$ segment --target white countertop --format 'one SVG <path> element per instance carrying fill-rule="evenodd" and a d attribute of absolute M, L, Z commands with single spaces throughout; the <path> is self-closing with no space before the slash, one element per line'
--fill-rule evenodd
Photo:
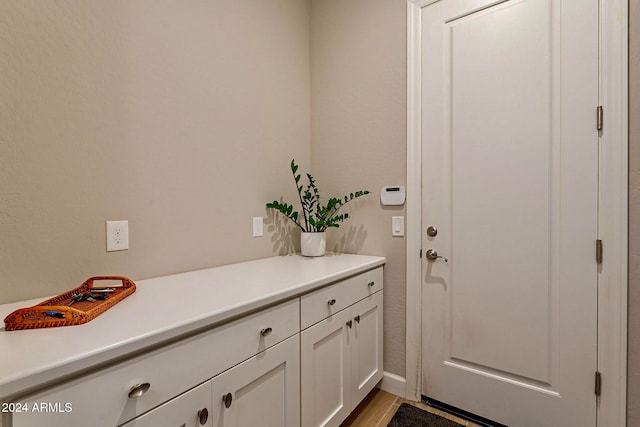
<path fill-rule="evenodd" d="M 136 292 L 90 322 L 83 325 L 19 331 L 5 331 L 3 322 L 0 331 L 0 400 L 20 395 L 45 385 L 157 344 L 291 298 L 358 273 L 383 265 L 386 258 L 373 256 L 342 254 L 328 254 L 324 257 L 308 258 L 297 255 L 280 256 L 140 281 L 136 281 Z M 46 298 L 0 305 L 0 320 L 16 309 L 35 305 Z"/>

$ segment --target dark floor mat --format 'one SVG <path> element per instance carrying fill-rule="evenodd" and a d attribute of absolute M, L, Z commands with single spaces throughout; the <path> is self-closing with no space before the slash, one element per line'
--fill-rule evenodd
<path fill-rule="evenodd" d="M 388 427 L 461 427 L 461 425 L 455 422 L 423 410 L 406 403 L 402 403 L 399 408 L 388 425 Z"/>

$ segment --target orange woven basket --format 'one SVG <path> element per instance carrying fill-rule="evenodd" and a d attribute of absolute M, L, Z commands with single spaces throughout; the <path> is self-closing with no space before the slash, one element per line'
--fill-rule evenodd
<path fill-rule="evenodd" d="M 121 276 L 98 276 L 87 279 L 81 286 L 44 301 L 34 306 L 17 310 L 8 315 L 4 320 L 5 330 L 9 331 L 40 328 L 45 328 L 77 325 L 89 322 L 128 296 L 135 292 L 136 286 L 131 279 Z M 108 295 L 107 299 L 92 301 L 79 301 L 70 306 L 75 294 L 83 294 L 96 292 L 104 289 L 106 287 L 113 290 L 104 294 Z M 96 282 L 106 280 L 110 281 L 108 285 L 102 286 L 97 286 Z M 120 281 L 122 284 L 113 284 L 112 281 Z"/>

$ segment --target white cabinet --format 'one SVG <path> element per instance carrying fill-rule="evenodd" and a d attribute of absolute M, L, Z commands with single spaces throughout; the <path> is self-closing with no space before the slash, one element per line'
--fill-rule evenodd
<path fill-rule="evenodd" d="M 299 348 L 299 336 L 296 335 L 240 364 L 212 380 L 213 403 L 213 427 L 300 427 L 300 399 L 299 395 L 300 379 Z"/>
<path fill-rule="evenodd" d="M 340 311 L 358 301 L 379 291 L 383 288 L 383 269 L 382 267 L 356 275 L 334 284 L 317 290 L 308 294 L 304 295 L 300 298 L 301 322 L 301 329 L 303 330 L 316 323 Z"/>
<path fill-rule="evenodd" d="M 206 304 L 217 304 L 232 313 L 220 320 L 203 325 L 198 322 L 203 315 L 190 314 L 180 322 L 176 319 L 152 328 L 143 327 L 134 340 L 143 340 L 159 328 L 178 328 L 183 332 L 169 339 L 149 342 L 123 355 L 95 360 L 93 355 L 108 348 L 124 345 L 122 339 L 110 339 L 98 346 L 83 344 L 119 325 L 98 322 L 68 329 L 73 344 L 81 343 L 82 351 L 70 352 L 69 359 L 79 360 L 77 370 L 36 382 L 18 392 L 0 391 L 3 402 L 11 402 L 12 411 L 0 414 L 0 427 L 86 427 L 147 427 L 156 426 L 181 427 L 279 427 L 338 426 L 382 378 L 382 303 L 383 273 L 379 258 L 374 259 L 375 265 L 363 271 L 358 256 L 341 255 L 322 259 L 307 266 L 308 260 L 282 256 L 265 264 L 288 262 L 289 270 L 279 267 L 258 270 L 240 266 L 194 273 L 183 279 L 192 286 L 202 285 L 199 295 L 215 283 L 250 283 L 227 295 L 228 286 L 218 287 L 223 304 L 212 300 Z M 57 352 L 64 352 L 69 339 L 56 339 L 56 331 L 14 331 L 0 337 L 11 342 L 23 361 L 40 354 L 32 349 L 51 348 L 53 341 Z M 119 305 L 126 318 L 133 318 L 146 307 L 142 286 L 137 298 L 129 299 L 130 307 Z M 55 366 L 35 362 L 28 367 L 31 372 L 55 371 Z M 287 271 L 296 278 L 277 286 Z M 189 287 L 183 286 L 166 295 L 188 293 Z M 178 280 L 174 277 L 157 283 L 154 287 L 161 287 Z M 155 304 L 161 304 L 166 296 L 154 293 Z M 345 271 L 344 263 L 352 258 L 354 265 Z M 270 270 L 274 280 L 260 281 Z M 234 309 L 243 303 L 247 306 L 238 312 Z M 0 384 L 7 379 L 0 376 Z"/>
<path fill-rule="evenodd" d="M 195 388 L 126 424 L 121 427 L 155 427 L 159 426 L 180 427 L 197 427 L 201 426 L 216 427 L 296 427 L 300 426 L 299 373 L 299 336 L 296 335 L 266 350 Z"/>
<path fill-rule="evenodd" d="M 123 427 L 155 427 L 159 426 L 180 427 L 195 427 L 206 426 L 211 427 L 212 424 L 210 415 L 212 404 L 211 383 L 209 381 L 175 398 L 170 401 L 124 425 Z"/>
<path fill-rule="evenodd" d="M 301 335 L 301 397 L 302 427 L 327 427 L 338 426 L 383 377 L 382 359 L 382 292 L 378 291 L 362 300 L 336 313 L 303 331 Z M 341 296 L 340 288 L 334 291 Z"/>
<path fill-rule="evenodd" d="M 353 329 L 349 331 L 351 335 L 350 347 L 351 351 L 351 398 L 354 409 L 383 377 L 383 345 L 382 302 L 383 298 L 381 290 L 372 296 L 360 301 L 351 308 L 352 317 L 354 318 Z"/>
<path fill-rule="evenodd" d="M 351 394 L 345 384 L 351 384 L 351 366 L 348 329 L 346 322 L 351 319 L 349 308 L 340 312 L 301 332 L 301 398 L 302 426 L 337 426 L 351 412 Z"/>
<path fill-rule="evenodd" d="M 23 400 L 28 406 L 29 411 L 13 414 L 13 427 L 56 427 L 62 425 L 73 427 L 121 425 L 208 380 L 220 373 L 299 332 L 299 300 L 296 298 L 273 307 L 265 309 L 201 333 L 164 346 L 158 349 L 82 376 L 76 379 L 27 397 Z M 43 411 L 33 412 L 33 404 L 52 403 L 62 407 L 60 411 L 55 408 L 47 408 Z M 130 393 L 138 385 L 148 385 L 141 394 Z M 65 405 L 70 405 L 70 411 L 64 412 Z"/>

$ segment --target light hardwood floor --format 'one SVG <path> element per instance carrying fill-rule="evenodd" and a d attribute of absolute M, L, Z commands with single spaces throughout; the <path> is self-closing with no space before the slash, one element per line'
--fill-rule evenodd
<path fill-rule="evenodd" d="M 466 427 L 481 427 L 476 424 L 456 417 L 449 414 L 428 406 L 422 403 L 410 401 L 386 392 L 379 389 L 375 388 L 345 421 L 340 427 L 386 427 L 400 405 L 405 402 L 425 410 L 456 422 Z"/>

